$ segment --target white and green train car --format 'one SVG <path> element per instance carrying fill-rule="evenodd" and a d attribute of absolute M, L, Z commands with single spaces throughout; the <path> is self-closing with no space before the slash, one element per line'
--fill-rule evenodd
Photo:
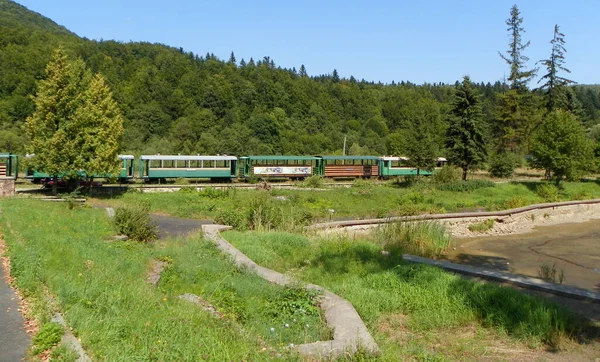
<path fill-rule="evenodd" d="M 416 176 L 417 174 L 427 176 L 431 175 L 435 170 L 431 171 L 420 169 L 410 166 L 409 159 L 410 158 L 401 156 L 399 157 L 380 157 L 378 165 L 379 167 L 379 177 L 386 179 L 391 177 L 404 176 Z M 446 159 L 442 157 L 436 158 L 436 168 L 442 167 L 446 163 Z"/>
<path fill-rule="evenodd" d="M 147 182 L 164 182 L 168 178 L 207 178 L 213 181 L 230 181 L 237 177 L 238 168 L 237 157 L 224 155 L 142 155 L 139 159 L 139 177 Z"/>

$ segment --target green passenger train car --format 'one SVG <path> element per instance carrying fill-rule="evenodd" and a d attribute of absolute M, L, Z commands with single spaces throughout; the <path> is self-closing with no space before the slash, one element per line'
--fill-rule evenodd
<path fill-rule="evenodd" d="M 214 181 L 230 181 L 237 177 L 238 169 L 238 159 L 234 156 L 218 155 L 214 156 L 192 155 L 141 155 L 139 161 L 139 177 L 148 182 L 152 182 L 164 180 L 168 178 L 208 178 Z"/>
<path fill-rule="evenodd" d="M 409 159 L 406 157 L 380 157 L 378 162 L 380 178 L 387 178 L 399 176 L 416 176 L 417 172 L 421 175 L 427 176 L 431 175 L 434 171 L 418 170 L 415 167 L 409 166 Z M 442 157 L 436 158 L 436 167 L 442 167 L 446 163 L 446 159 Z"/>
<path fill-rule="evenodd" d="M 128 182 L 134 178 L 134 155 L 118 155 L 121 165 L 120 170 L 118 175 L 94 175 L 94 178 L 112 178 L 116 177 L 122 184 Z M 30 180 L 34 183 L 42 183 L 51 179 L 53 176 L 47 173 L 38 171 L 28 167 L 25 170 L 25 178 Z M 78 172 L 79 176 L 83 178 L 87 178 L 84 172 Z M 26 158 L 31 158 L 36 155 L 27 154 Z M 61 178 L 65 175 L 59 173 L 58 177 Z"/>
<path fill-rule="evenodd" d="M 9 178 L 16 179 L 18 176 L 18 155 L 11 153 L 0 153 L 0 178 L 5 178 L 3 179 Z"/>
<path fill-rule="evenodd" d="M 322 160 L 318 174 L 325 177 L 332 178 L 367 178 L 379 176 L 379 170 L 378 166 L 379 156 L 318 156 Z"/>
<path fill-rule="evenodd" d="M 321 163 L 321 159 L 313 156 L 245 156 L 239 158 L 243 166 L 241 176 L 246 179 L 252 177 L 256 177 L 265 179 L 274 178 L 281 178 L 302 179 L 314 175 L 319 175 L 319 171 Z"/>

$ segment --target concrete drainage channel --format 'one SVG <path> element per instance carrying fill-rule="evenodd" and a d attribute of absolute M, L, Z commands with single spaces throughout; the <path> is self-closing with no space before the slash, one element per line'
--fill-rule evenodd
<path fill-rule="evenodd" d="M 525 288 L 570 298 L 589 301 L 595 303 L 600 303 L 600 293 L 585 289 L 546 282 L 540 279 L 472 266 L 436 260 L 405 254 L 402 259 L 411 262 L 432 265 L 457 273 L 519 286 Z M 568 207 L 586 205 L 600 205 L 600 199 L 592 200 L 560 202 L 555 203 L 537 204 L 519 208 L 495 212 L 480 212 L 424 215 L 378 219 L 340 221 L 316 224 L 308 227 L 309 229 L 322 230 L 356 227 L 371 227 L 382 224 L 401 221 L 427 221 L 431 220 L 448 221 L 459 219 L 508 217 L 545 209 L 558 209 Z"/>
<path fill-rule="evenodd" d="M 326 323 L 333 331 L 333 341 L 320 341 L 312 343 L 299 345 L 296 348 L 300 354 L 308 357 L 323 358 L 334 358 L 349 353 L 353 354 L 362 349 L 368 353 L 376 355 L 381 353 L 379 347 L 370 334 L 366 326 L 350 302 L 319 286 L 310 283 L 305 288 L 322 292 L 320 305 L 325 314 Z M 223 252 L 231 256 L 234 263 L 241 267 L 245 267 L 251 270 L 264 279 L 272 283 L 284 286 L 295 284 L 293 279 L 275 271 L 263 267 L 257 264 L 220 236 L 220 231 L 233 229 L 229 226 L 217 225 L 203 225 L 202 229 L 205 237 L 214 243 Z"/>

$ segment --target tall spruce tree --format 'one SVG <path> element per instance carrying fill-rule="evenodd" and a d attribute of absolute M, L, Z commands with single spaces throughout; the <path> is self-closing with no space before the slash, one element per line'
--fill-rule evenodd
<path fill-rule="evenodd" d="M 540 88 L 545 91 L 547 99 L 546 102 L 546 106 L 549 112 L 557 109 L 560 104 L 558 103 L 565 103 L 567 96 L 564 92 L 564 89 L 567 85 L 576 83 L 573 81 L 557 74 L 561 71 L 568 73 L 571 71 L 564 66 L 566 49 L 565 48 L 564 34 L 560 32 L 559 26 L 555 24 L 553 39 L 549 42 L 552 46 L 550 57 L 547 59 L 539 61 L 547 70 L 546 74 L 543 75 L 537 83 L 544 82 Z M 561 95 L 564 101 L 560 102 Z"/>
<path fill-rule="evenodd" d="M 537 69 L 529 70 L 526 69 L 526 62 L 530 59 L 524 55 L 523 52 L 530 44 L 530 42 L 523 43 L 522 35 L 525 31 L 523 27 L 522 28 L 523 19 L 517 6 L 513 5 L 511 9 L 510 16 L 506 21 L 507 28 L 510 38 L 509 49 L 507 50 L 505 55 L 499 52 L 500 57 L 510 66 L 510 74 L 508 78 L 510 84 L 510 88 L 521 91 L 527 91 L 527 84 L 533 77 Z"/>
<path fill-rule="evenodd" d="M 465 76 L 462 82 L 456 88 L 451 110 L 449 116 L 449 125 L 446 135 L 446 145 L 448 153 L 448 160 L 450 164 L 455 165 L 461 168 L 463 172 L 462 179 L 466 180 L 469 171 L 478 167 L 487 160 L 487 153 L 486 140 L 483 123 L 483 116 L 481 104 L 479 97 L 469 77 Z"/>
<path fill-rule="evenodd" d="M 119 168 L 118 151 L 120 147 L 121 138 L 124 132 L 122 115 L 103 76 L 96 73 L 82 97 L 82 104 L 75 113 L 76 129 L 75 146 L 79 152 L 73 164 L 74 169 L 81 170 L 93 180 L 94 175 L 117 174 Z"/>
<path fill-rule="evenodd" d="M 51 60 L 45 69 L 45 79 L 40 82 L 38 91 L 34 98 L 35 110 L 33 114 L 26 119 L 25 130 L 30 142 L 26 149 L 27 153 L 36 155 L 29 162 L 29 166 L 39 171 L 47 173 L 54 178 L 53 189 L 53 194 L 57 194 L 57 183 L 58 175 L 73 176 L 73 165 L 79 151 L 75 145 L 77 127 L 75 115 L 82 102 L 82 95 L 90 81 L 90 74 L 82 60 L 69 63 L 63 49 L 60 47 L 55 50 Z"/>

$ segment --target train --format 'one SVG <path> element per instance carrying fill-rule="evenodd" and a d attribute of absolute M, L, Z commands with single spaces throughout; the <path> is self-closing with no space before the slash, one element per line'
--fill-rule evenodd
<path fill-rule="evenodd" d="M 405 157 L 381 156 L 351 156 L 329 155 L 310 156 L 260 155 L 249 156 L 211 155 L 158 155 L 142 155 L 138 157 L 131 155 L 119 155 L 120 169 L 119 174 L 109 175 L 94 175 L 95 179 L 103 178 L 116 180 L 120 183 L 128 183 L 138 179 L 148 183 L 163 183 L 170 179 L 208 179 L 213 182 L 230 182 L 235 181 L 287 179 L 300 180 L 313 176 L 318 176 L 331 179 L 370 178 L 388 179 L 393 177 L 417 175 L 417 171 L 424 176 L 431 175 L 433 171 L 419 170 L 409 165 L 409 159 Z M 0 178 L 4 167 L 8 167 L 11 176 L 18 177 L 18 158 L 16 154 L 0 154 Z M 46 184 L 51 181 L 52 176 L 26 167 L 24 177 L 34 183 Z M 445 158 L 439 156 L 436 160 L 436 166 L 441 167 L 447 162 Z M 80 172 L 80 177 L 85 179 L 86 175 Z M 27 154 L 26 158 L 36 157 Z"/>

